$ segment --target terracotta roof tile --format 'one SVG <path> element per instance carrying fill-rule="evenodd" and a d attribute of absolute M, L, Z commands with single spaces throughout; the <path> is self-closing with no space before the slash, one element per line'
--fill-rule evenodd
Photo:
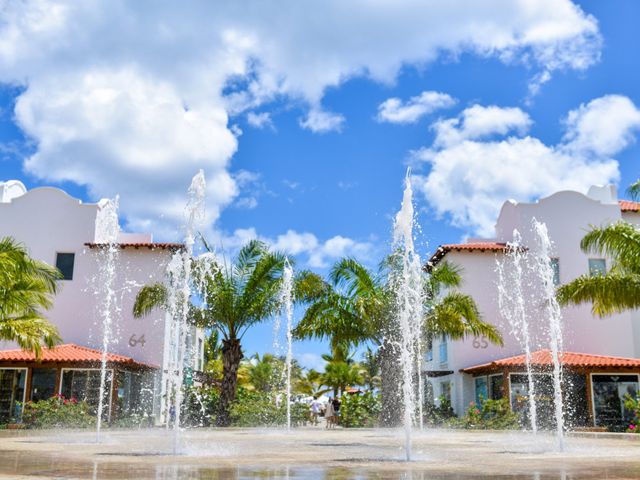
<path fill-rule="evenodd" d="M 62 344 L 49 349 L 44 347 L 39 361 L 46 362 L 101 362 L 102 358 L 102 352 L 98 350 L 74 344 Z M 34 352 L 18 349 L 8 350 L 0 351 L 0 361 L 11 361 L 30 362 L 37 361 Z M 129 357 L 112 353 L 107 353 L 107 361 L 113 363 L 145 366 L 150 367 L 152 366 L 140 363 Z"/>
<path fill-rule="evenodd" d="M 138 249 L 142 248 L 146 248 L 150 250 L 158 249 L 169 250 L 174 251 L 182 249 L 185 247 L 183 243 L 159 242 L 147 242 L 145 243 L 142 242 L 138 243 L 118 243 L 118 245 L 121 249 L 130 248 Z M 109 245 L 106 243 L 94 243 L 91 242 L 83 244 L 90 248 L 104 248 Z"/>
<path fill-rule="evenodd" d="M 627 367 L 640 368 L 640 359 L 598 355 L 584 353 L 566 352 L 560 353 L 560 360 L 563 366 L 568 367 L 581 368 L 622 368 Z M 475 373 L 508 367 L 526 367 L 525 354 L 509 357 L 483 364 L 461 369 L 463 373 Z M 552 364 L 552 354 L 550 350 L 546 349 L 532 352 L 531 357 L 531 365 L 535 367 L 550 367 Z"/>
<path fill-rule="evenodd" d="M 439 246 L 435 253 L 430 258 L 425 267 L 426 270 L 428 270 L 436 265 L 449 251 L 462 251 L 485 252 L 505 252 L 508 248 L 507 244 L 502 242 L 472 242 L 470 243 L 450 244 L 446 244 Z"/>
<path fill-rule="evenodd" d="M 620 208 L 622 212 L 640 212 L 640 202 L 636 202 L 625 200 L 620 200 L 619 202 Z"/>

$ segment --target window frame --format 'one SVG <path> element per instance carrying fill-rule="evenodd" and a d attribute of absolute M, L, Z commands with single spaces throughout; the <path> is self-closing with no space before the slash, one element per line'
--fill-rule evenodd
<path fill-rule="evenodd" d="M 21 402 L 22 406 L 20 409 L 20 418 L 22 418 L 23 413 L 24 409 L 24 405 L 27 400 L 27 386 L 30 381 L 29 375 L 30 376 L 29 367 L 0 367 L 0 370 L 21 370 L 25 371 L 25 384 L 23 390 L 23 397 Z"/>
<path fill-rule="evenodd" d="M 55 262 L 55 266 L 60 272 L 63 276 L 60 280 L 67 281 L 73 281 L 75 272 L 75 260 L 76 254 L 77 253 L 73 252 L 56 251 Z M 58 260 L 60 255 L 71 255 L 73 256 L 73 260 L 71 266 L 71 274 L 70 278 L 66 278 L 64 274 L 63 270 L 58 267 Z"/>
<path fill-rule="evenodd" d="M 111 421 L 111 414 L 113 399 L 113 393 L 115 382 L 115 376 L 116 372 L 114 368 L 107 368 L 106 371 L 111 373 L 111 385 L 109 389 L 108 402 L 107 421 Z M 60 376 L 58 394 L 61 395 L 64 381 L 64 371 L 94 371 L 101 372 L 102 368 L 92 368 L 70 367 L 69 368 L 65 367 L 60 369 Z"/>
<path fill-rule="evenodd" d="M 588 258 L 588 271 L 589 277 L 605 276 L 607 273 L 607 263 L 605 258 Z M 597 273 L 595 270 L 592 270 L 592 262 L 596 262 L 597 261 L 601 261 L 603 266 L 603 268 L 601 272 L 599 269 Z"/>

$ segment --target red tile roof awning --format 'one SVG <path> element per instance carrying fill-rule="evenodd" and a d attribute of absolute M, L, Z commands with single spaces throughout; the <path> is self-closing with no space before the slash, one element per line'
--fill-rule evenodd
<path fill-rule="evenodd" d="M 640 369 L 640 359 L 609 356 L 570 352 L 564 352 L 559 355 L 561 364 L 565 367 L 576 368 L 635 368 Z M 460 371 L 464 373 L 480 373 L 486 371 L 508 369 L 526 368 L 526 362 L 525 355 L 522 354 L 462 369 Z M 549 368 L 553 364 L 551 351 L 547 349 L 536 351 L 531 353 L 531 366 L 539 368 Z"/>
<path fill-rule="evenodd" d="M 38 360 L 33 352 L 19 349 L 0 351 L 0 362 L 37 362 L 80 363 L 100 363 L 102 360 L 102 351 L 74 344 L 62 344 L 49 349 L 43 347 L 40 359 Z M 108 362 L 123 365 L 140 366 L 150 368 L 158 368 L 154 366 L 135 361 L 133 358 L 108 352 L 106 358 Z"/>
<path fill-rule="evenodd" d="M 640 202 L 636 202 L 625 200 L 620 200 L 619 202 L 620 208 L 622 212 L 640 212 Z"/>
<path fill-rule="evenodd" d="M 185 245 L 181 243 L 159 242 L 141 242 L 139 243 L 117 243 L 118 247 L 122 249 L 131 248 L 137 249 L 146 248 L 150 250 L 160 249 L 165 250 L 176 251 L 185 248 Z M 110 245 L 106 243 L 93 243 L 90 242 L 83 244 L 91 249 L 98 248 L 96 249 L 105 248 Z"/>
<path fill-rule="evenodd" d="M 435 253 L 430 258 L 425 268 L 428 269 L 435 266 L 448 252 L 455 251 L 486 252 L 504 252 L 508 250 L 508 246 L 507 243 L 499 242 L 470 242 L 472 243 L 447 244 L 439 246 Z"/>

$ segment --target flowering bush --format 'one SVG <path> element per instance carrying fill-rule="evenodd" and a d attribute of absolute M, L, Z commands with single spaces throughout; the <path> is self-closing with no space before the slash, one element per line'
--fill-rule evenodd
<path fill-rule="evenodd" d="M 286 425 L 286 401 L 276 402 L 274 396 L 267 393 L 247 390 L 239 387 L 236 399 L 232 405 L 231 410 L 232 425 L 242 427 L 265 426 L 279 426 Z M 291 406 L 291 422 L 293 426 L 305 425 L 309 417 L 309 409 L 308 405 L 300 403 L 293 403 Z"/>
<path fill-rule="evenodd" d="M 640 400 L 638 397 L 634 398 L 627 394 L 625 397 L 625 401 L 624 405 L 626 410 L 631 414 L 631 419 L 628 426 L 626 431 L 629 433 L 640 433 Z"/>
<path fill-rule="evenodd" d="M 96 417 L 90 413 L 90 406 L 85 402 L 79 402 L 75 398 L 67 399 L 60 395 L 56 395 L 48 399 L 35 402 L 26 402 L 23 406 L 22 422 L 28 428 L 85 428 L 93 426 L 96 421 Z"/>

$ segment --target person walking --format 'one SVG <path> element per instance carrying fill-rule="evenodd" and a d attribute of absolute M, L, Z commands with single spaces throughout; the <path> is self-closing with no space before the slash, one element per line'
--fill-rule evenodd
<path fill-rule="evenodd" d="M 318 418 L 321 411 L 322 406 L 320 402 L 318 401 L 317 396 L 313 396 L 313 399 L 310 405 L 311 421 L 313 425 L 318 425 Z"/>
<path fill-rule="evenodd" d="M 331 398 L 330 397 L 327 403 L 325 411 L 325 415 L 326 427 L 327 429 L 331 429 L 333 427 L 334 419 L 334 414 L 333 403 Z"/>
<path fill-rule="evenodd" d="M 333 418 L 333 423 L 334 427 L 339 424 L 340 416 L 340 412 L 341 402 L 337 397 L 335 398 L 334 398 L 332 403 L 334 415 Z"/>

